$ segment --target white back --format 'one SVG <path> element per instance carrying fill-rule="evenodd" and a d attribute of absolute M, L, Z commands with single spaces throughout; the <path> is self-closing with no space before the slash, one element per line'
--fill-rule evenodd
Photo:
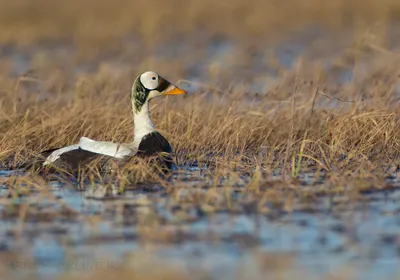
<path fill-rule="evenodd" d="M 54 151 L 48 156 L 43 164 L 43 165 L 47 165 L 54 162 L 58 159 L 59 159 L 62 154 L 65 153 L 75 150 L 79 149 L 79 145 L 70 145 L 72 146 L 67 146 L 56 150 Z"/>
<path fill-rule="evenodd" d="M 62 154 L 70 152 L 76 150 L 80 149 L 99 154 L 121 159 L 127 156 L 133 156 L 137 151 L 132 144 L 125 144 L 117 143 L 102 141 L 96 141 L 86 137 L 81 137 L 79 144 L 69 146 L 58 149 L 54 151 L 48 156 L 43 164 L 44 166 L 54 162 L 59 159 Z"/>
<path fill-rule="evenodd" d="M 91 152 L 109 156 L 120 159 L 125 157 L 135 155 L 136 151 L 132 145 L 126 144 L 116 143 L 104 141 L 96 141 L 86 137 L 81 137 L 78 145 L 82 149 Z"/>

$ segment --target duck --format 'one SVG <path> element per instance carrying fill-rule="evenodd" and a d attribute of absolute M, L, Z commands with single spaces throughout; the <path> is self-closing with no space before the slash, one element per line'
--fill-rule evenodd
<path fill-rule="evenodd" d="M 170 171 L 173 167 L 173 161 L 171 156 L 172 150 L 171 146 L 166 138 L 157 131 L 151 119 L 149 104 L 152 99 L 166 95 L 178 95 L 187 94 L 186 91 L 173 84 L 153 71 L 148 71 L 139 75 L 134 81 L 132 86 L 131 95 L 132 110 L 134 125 L 134 135 L 133 142 L 129 143 L 120 143 L 94 140 L 87 137 L 81 137 L 78 143 L 73 145 L 48 150 L 41 152 L 39 157 L 23 166 L 24 169 L 35 169 L 40 172 L 52 170 L 61 170 L 68 173 L 75 173 L 80 169 L 95 162 L 96 166 L 99 166 L 101 171 L 111 171 L 108 162 L 117 162 L 119 166 L 135 158 L 158 157 L 156 163 L 160 164 L 164 173 Z"/>

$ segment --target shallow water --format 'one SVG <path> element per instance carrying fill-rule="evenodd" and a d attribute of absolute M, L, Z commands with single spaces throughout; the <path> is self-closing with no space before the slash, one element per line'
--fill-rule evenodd
<path fill-rule="evenodd" d="M 37 191 L 31 192 L 28 196 L 10 197 L 1 204 L 0 236 L 1 254 L 13 253 L 14 257 L 7 260 L 9 271 L 16 277 L 39 276 L 44 279 L 51 279 L 62 273 L 78 273 L 103 267 L 116 267 L 120 265 L 136 265 L 135 252 L 141 252 L 150 245 L 154 255 L 170 264 L 176 264 L 188 271 L 203 268 L 215 279 L 231 279 L 240 265 L 245 272 L 261 279 L 264 274 L 254 265 L 256 253 L 280 255 L 289 258 L 297 264 L 284 269 L 288 277 L 307 271 L 311 272 L 310 279 L 325 277 L 345 268 L 352 270 L 357 279 L 395 278 L 400 272 L 400 216 L 400 192 L 396 188 L 389 191 L 372 192 L 351 203 L 338 203 L 342 197 L 336 197 L 336 208 L 332 203 L 332 197 L 321 197 L 315 201 L 311 210 L 299 202 L 294 204 L 292 211 L 282 211 L 271 206 L 269 212 L 261 213 L 253 210 L 251 204 L 230 211 L 222 208 L 211 214 L 194 203 L 186 203 L 170 196 L 159 186 L 159 191 L 128 190 L 123 193 L 96 191 L 89 189 L 82 191 L 55 182 L 48 186 L 49 192 Z M 205 193 L 205 189 L 192 187 L 201 182 L 199 170 L 186 171 L 185 175 L 191 185 L 180 193 L 181 198 L 191 193 Z M 240 203 L 248 194 L 244 193 L 230 192 L 232 203 Z M 216 188 L 214 198 L 219 199 L 227 193 L 225 188 Z M 143 232 L 148 227 L 159 228 L 159 233 L 150 236 Z M 30 206 L 21 223 L 21 204 Z M 10 190 L 2 187 L 0 199 L 10 196 Z M 303 178 L 312 175 L 304 173 Z M 102 189 L 100 184 L 95 189 Z"/>

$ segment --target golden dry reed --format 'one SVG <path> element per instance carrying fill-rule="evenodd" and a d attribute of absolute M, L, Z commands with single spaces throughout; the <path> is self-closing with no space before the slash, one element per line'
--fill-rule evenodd
<path fill-rule="evenodd" d="M 316 0 L 278 2 L 272 1 L 154 1 L 71 1 L 67 3 L 42 0 L 38 1 L 0 1 L 0 40 L 4 45 L 0 73 L 0 157 L 4 166 L 14 166 L 42 150 L 76 143 L 81 136 L 110 141 L 132 141 L 133 126 L 129 98 L 130 85 L 136 75 L 151 68 L 174 82 L 180 79 L 191 79 L 187 71 L 189 64 L 199 64 L 203 54 L 195 44 L 200 44 L 200 49 L 218 36 L 234 40 L 238 47 L 229 60 L 234 67 L 225 67 L 211 62 L 205 63 L 206 79 L 185 98 L 175 97 L 152 102 L 152 116 L 158 130 L 170 140 L 176 152 L 178 164 L 188 164 L 194 160 L 212 167 L 218 166 L 229 169 L 261 166 L 269 172 L 276 170 L 295 176 L 309 165 L 333 172 L 365 171 L 383 175 L 399 165 L 399 122 L 398 95 L 399 55 L 389 49 L 390 29 L 399 16 L 400 4 L 396 1 L 340 1 L 323 4 Z M 253 91 L 242 82 L 265 77 L 267 73 L 252 67 L 251 50 L 260 51 L 270 37 L 279 38 L 311 25 L 325 26 L 339 39 L 346 27 L 352 30 L 349 47 L 335 51 L 333 66 L 353 72 L 353 81 L 339 85 L 330 80 L 334 73 L 323 69 L 320 62 L 299 57 L 292 69 L 284 69 L 276 63 L 276 58 L 265 56 L 265 65 L 276 68 L 278 75 L 269 89 Z M 163 57 L 163 47 L 172 42 L 178 46 L 186 40 L 194 50 L 181 56 Z M 199 43 L 192 32 L 204 33 L 204 42 Z M 16 58 L 27 64 L 18 68 Z"/>

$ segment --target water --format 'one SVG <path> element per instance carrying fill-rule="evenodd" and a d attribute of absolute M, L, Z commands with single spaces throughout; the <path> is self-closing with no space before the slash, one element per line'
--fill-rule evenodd
<path fill-rule="evenodd" d="M 267 212 L 255 211 L 247 202 L 255 197 L 245 192 L 234 192 L 222 187 L 214 190 L 214 199 L 222 201 L 228 195 L 237 206 L 230 210 L 222 206 L 218 209 L 210 210 L 211 206 L 200 201 L 191 203 L 185 200 L 194 194 L 203 195 L 211 191 L 194 187 L 201 182 L 197 170 L 185 172 L 187 178 L 193 175 L 190 187 L 182 188 L 180 198 L 172 197 L 162 190 L 153 193 L 140 190 L 129 190 L 121 194 L 110 192 L 103 199 L 100 191 L 95 197 L 92 190 L 80 191 L 59 183 L 48 185 L 49 192 L 35 191 L 29 195 L 4 200 L 0 209 L 2 216 L 0 223 L 2 252 L 13 252 L 17 256 L 9 261 L 8 266 L 13 275 L 22 277 L 33 273 L 45 279 L 52 279 L 61 273 L 78 273 L 103 267 L 114 267 L 129 263 L 134 252 L 141 252 L 146 244 L 153 244 L 157 258 L 172 263 L 177 263 L 186 269 L 204 268 L 216 279 L 231 279 L 237 266 L 245 266 L 248 272 L 261 277 L 261 272 L 251 265 L 255 253 L 280 254 L 295 260 L 296 267 L 289 267 L 285 273 L 311 271 L 316 278 L 329 276 L 344 268 L 355 269 L 356 279 L 394 278 L 399 272 L 400 234 L 400 191 L 395 190 L 370 193 L 351 203 L 340 203 L 345 197 L 335 197 L 334 203 L 330 197 L 321 197 L 314 201 L 311 210 L 299 201 L 294 203 L 292 211 L 283 211 L 279 207 L 269 206 Z M 23 223 L 20 222 L 20 205 L 29 205 Z M 10 194 L 10 189 L 2 188 L 0 199 Z M 142 232 L 147 228 L 160 228 L 147 234 Z"/>

